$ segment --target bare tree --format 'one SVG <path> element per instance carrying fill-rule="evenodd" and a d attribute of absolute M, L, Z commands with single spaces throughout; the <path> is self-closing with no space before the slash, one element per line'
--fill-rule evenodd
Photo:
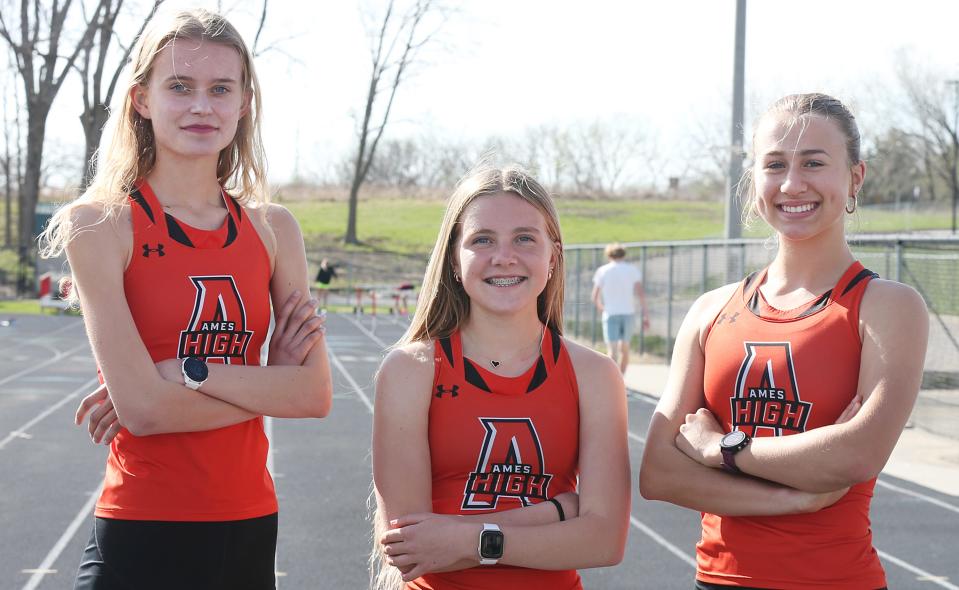
<path fill-rule="evenodd" d="M 88 44 L 96 29 L 96 23 L 108 0 L 99 0 L 85 28 L 81 30 L 80 38 L 72 41 L 64 37 L 65 27 L 73 0 L 21 0 L 17 5 L 18 9 L 0 11 L 0 36 L 7 42 L 15 57 L 17 69 L 23 82 L 27 111 L 27 129 L 26 158 L 23 187 L 19 194 L 18 229 L 21 267 L 25 268 L 31 256 L 34 233 L 33 220 L 38 200 L 46 124 L 52 104 L 64 81 L 84 46 Z M 6 21 L 18 13 L 17 28 L 11 28 Z M 25 277 L 20 276 L 20 290 L 24 288 Z"/>
<path fill-rule="evenodd" d="M 84 164 L 80 188 L 87 187 L 95 172 L 94 156 L 99 145 L 104 126 L 109 116 L 109 106 L 114 96 L 121 72 L 127 63 L 135 41 L 139 36 L 164 0 L 153 0 L 151 8 L 142 19 L 138 31 L 125 44 L 119 40 L 115 30 L 116 21 L 124 5 L 124 0 L 105 0 L 99 4 L 103 7 L 96 18 L 87 20 L 87 25 L 95 28 L 89 42 L 81 47 L 81 53 L 76 66 L 82 80 L 83 108 L 80 118 L 85 140 Z M 109 69 L 107 63 L 111 54 L 110 49 L 115 39 L 122 52 L 118 60 Z"/>
<path fill-rule="evenodd" d="M 395 0 L 390 0 L 372 40 L 371 51 L 371 70 L 364 111 L 357 130 L 357 145 L 350 188 L 348 218 L 344 242 L 348 244 L 359 244 L 356 224 L 359 192 L 368 175 L 375 158 L 378 145 L 387 126 L 396 94 L 410 67 L 419 56 L 421 49 L 433 39 L 439 27 L 426 29 L 428 17 L 439 10 L 434 0 L 414 0 L 406 13 L 398 14 Z"/>
<path fill-rule="evenodd" d="M 959 80 L 946 80 L 904 60 L 900 65 L 899 77 L 918 124 L 918 128 L 913 134 L 927 143 L 927 162 L 945 182 L 951 194 L 952 206 L 952 230 L 954 234 L 957 229 L 957 206 L 959 206 Z"/>

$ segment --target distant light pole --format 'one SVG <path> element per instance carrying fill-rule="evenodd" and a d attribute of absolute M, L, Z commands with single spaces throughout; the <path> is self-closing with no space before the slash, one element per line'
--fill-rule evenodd
<path fill-rule="evenodd" d="M 736 0 L 736 17 L 733 90 L 733 108 L 732 117 L 729 170 L 727 182 L 728 196 L 727 194 L 724 237 L 728 239 L 741 237 L 741 213 L 738 204 L 738 187 L 741 179 L 744 155 L 743 144 L 744 104 L 744 74 L 745 52 L 746 0 Z"/>
<path fill-rule="evenodd" d="M 954 107 L 954 122 L 950 133 L 953 141 L 953 156 L 952 161 L 953 169 L 951 173 L 953 180 L 952 187 L 952 219 L 951 230 L 953 234 L 956 234 L 957 228 L 957 201 L 959 201 L 959 187 L 956 182 L 959 171 L 955 168 L 959 167 L 959 131 L 959 80 L 954 79 L 945 81 L 946 85 L 951 85 L 953 89 Z"/>

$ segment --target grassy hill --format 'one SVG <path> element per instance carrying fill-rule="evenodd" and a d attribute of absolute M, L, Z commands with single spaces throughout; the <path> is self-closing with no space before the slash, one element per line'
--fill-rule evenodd
<path fill-rule="evenodd" d="M 724 211 L 721 203 L 677 201 L 604 201 L 569 199 L 558 199 L 557 204 L 565 243 L 570 244 L 665 240 L 687 240 L 722 237 Z M 432 247 L 444 211 L 444 203 L 436 200 L 373 199 L 361 201 L 358 213 L 358 234 L 366 246 L 360 250 L 377 250 L 408 254 L 427 254 Z M 285 203 L 300 221 L 307 244 L 314 248 L 330 247 L 339 250 L 346 224 L 347 203 L 339 201 L 308 202 L 298 201 Z M 950 218 L 945 212 L 909 213 L 861 209 L 851 226 L 851 231 L 859 233 L 875 233 L 949 228 Z M 765 236 L 763 224 L 758 223 L 746 235 Z"/>

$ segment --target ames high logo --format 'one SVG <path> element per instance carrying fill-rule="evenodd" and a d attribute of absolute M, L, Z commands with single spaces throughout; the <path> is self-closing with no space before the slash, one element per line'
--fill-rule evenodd
<path fill-rule="evenodd" d="M 733 430 L 743 430 L 754 436 L 761 427 L 771 429 L 776 436 L 782 436 L 783 429 L 804 433 L 813 403 L 801 401 L 795 374 L 790 342 L 744 342 L 746 354 L 737 377 L 734 395 L 730 400 Z"/>
<path fill-rule="evenodd" d="M 487 510 L 496 508 L 500 498 L 512 498 L 524 506 L 532 505 L 531 498 L 547 500 L 548 485 L 554 475 L 546 473 L 541 442 L 530 418 L 479 418 L 486 432 L 480 451 L 476 468 L 469 476 L 464 493 L 463 510 Z"/>
<path fill-rule="evenodd" d="M 220 359 L 227 364 L 245 364 L 245 353 L 254 332 L 246 329 L 246 314 L 243 302 L 232 276 L 210 276 L 190 277 L 197 291 L 194 309 L 187 329 L 181 332 L 178 350 L 178 358 L 193 356 L 209 360 Z"/>

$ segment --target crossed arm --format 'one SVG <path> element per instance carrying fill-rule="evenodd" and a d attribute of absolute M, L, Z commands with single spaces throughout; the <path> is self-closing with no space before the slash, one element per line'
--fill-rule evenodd
<path fill-rule="evenodd" d="M 625 392 L 619 372 L 608 358 L 569 343 L 580 388 L 580 484 L 577 505 L 572 494 L 560 498 L 568 519 L 560 523 L 554 506 L 547 503 L 501 512 L 465 517 L 432 514 L 430 452 L 427 436 L 429 403 L 433 372 L 433 354 L 429 345 L 421 343 L 393 351 L 385 360 L 377 379 L 373 442 L 374 479 L 380 507 L 391 528 L 380 539 L 388 564 L 398 568 L 407 582 L 426 573 L 462 569 L 478 565 L 477 543 L 483 522 L 499 524 L 507 540 L 501 564 L 544 569 L 565 569 L 611 565 L 621 561 L 627 533 L 630 490 L 626 426 Z"/>
<path fill-rule="evenodd" d="M 857 394 L 835 424 L 786 437 L 759 437 L 737 455 L 737 465 L 748 477 L 728 474 L 720 469 L 719 440 L 724 432 L 711 413 L 704 409 L 703 376 L 705 362 L 703 347 L 706 328 L 736 286 L 728 286 L 705 295 L 696 302 L 680 328 L 666 389 L 651 422 L 640 475 L 640 492 L 648 499 L 665 500 L 697 510 L 726 515 L 762 515 L 800 513 L 818 510 L 835 502 L 850 486 L 874 477 L 883 467 L 896 442 L 914 402 L 919 386 L 929 322 L 923 301 L 915 291 L 896 282 L 872 281 L 860 308 L 863 342 Z M 890 315 L 887 309 L 898 309 L 899 313 Z"/>
<path fill-rule="evenodd" d="M 277 237 L 271 286 L 273 301 L 285 301 L 271 345 L 271 367 L 210 366 L 210 377 L 198 393 L 183 386 L 178 361 L 173 359 L 154 364 L 137 331 L 123 291 L 123 275 L 132 247 L 132 228 L 127 211 L 117 219 L 104 217 L 98 206 L 84 205 L 75 209 L 73 223 L 78 230 L 66 250 L 84 311 L 88 335 L 105 384 L 82 402 L 76 418 L 79 424 L 87 414 L 93 439 L 111 439 L 122 425 L 135 435 L 209 430 L 239 423 L 260 415 L 323 417 L 328 412 L 331 395 L 330 375 L 322 335 L 322 318 L 314 319 L 308 301 L 295 293 L 307 293 L 305 255 L 298 227 L 289 212 L 279 210 L 270 222 Z"/>

